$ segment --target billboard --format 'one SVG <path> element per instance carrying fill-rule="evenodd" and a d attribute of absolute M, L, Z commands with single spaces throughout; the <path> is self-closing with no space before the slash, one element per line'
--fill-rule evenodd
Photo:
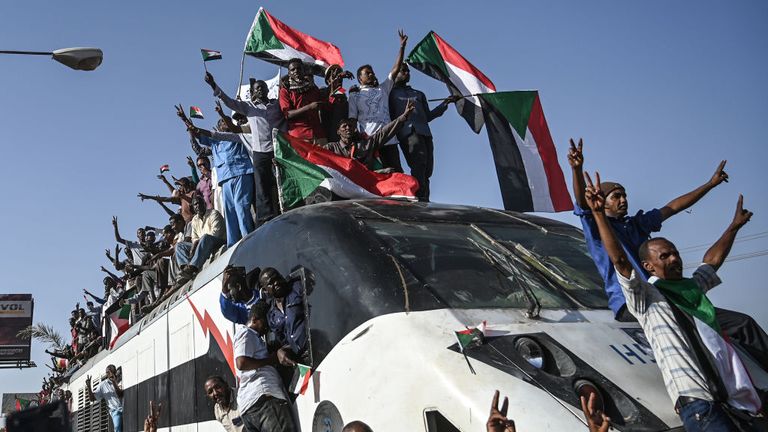
<path fill-rule="evenodd" d="M 17 333 L 28 326 L 32 325 L 33 319 L 33 300 L 31 294 L 0 294 L 0 362 L 21 361 L 29 361 L 30 357 L 30 348 L 31 340 L 22 340 L 17 337 Z"/>

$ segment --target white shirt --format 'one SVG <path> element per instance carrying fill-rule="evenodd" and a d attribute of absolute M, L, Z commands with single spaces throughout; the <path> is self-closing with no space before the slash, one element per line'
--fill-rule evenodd
<path fill-rule="evenodd" d="M 196 214 L 191 221 L 191 238 L 193 242 L 198 241 L 202 236 L 206 234 L 226 240 L 225 221 L 219 212 L 214 209 L 208 209 L 202 218 Z"/>
<path fill-rule="evenodd" d="M 349 117 L 358 119 L 358 130 L 365 133 L 370 136 L 374 134 L 391 121 L 389 107 L 389 95 L 394 85 L 392 77 L 388 76 L 388 78 L 377 87 L 369 86 L 361 86 L 359 92 L 354 92 L 349 94 Z M 397 140 L 393 137 L 383 145 L 389 145 L 396 144 Z"/>
<path fill-rule="evenodd" d="M 122 411 L 122 404 L 119 397 L 118 397 L 114 387 L 109 379 L 106 379 L 100 383 L 97 388 L 93 393 L 96 400 L 105 400 L 108 408 L 110 412 L 118 411 Z"/>
<path fill-rule="evenodd" d="M 244 429 L 243 421 L 239 410 L 236 401 L 232 401 L 230 407 L 227 411 L 217 403 L 214 406 L 214 413 L 215 417 L 227 432 L 242 432 Z"/>
<path fill-rule="evenodd" d="M 272 366 L 264 366 L 254 370 L 242 371 L 238 369 L 237 374 L 240 382 L 237 397 L 238 410 L 244 414 L 262 395 L 269 395 L 279 399 L 286 400 L 283 390 L 281 379 L 276 369 Z M 234 348 L 234 355 L 235 359 L 242 356 L 249 357 L 259 360 L 267 359 L 269 355 L 266 344 L 260 335 L 254 329 L 238 324 L 235 335 Z"/>
<path fill-rule="evenodd" d="M 637 275 L 633 270 L 629 279 L 622 276 L 617 269 L 616 274 L 626 300 L 626 305 L 629 312 L 636 317 L 653 349 L 654 356 L 662 373 L 666 389 L 672 401 L 675 402 L 681 395 L 709 401 L 713 400 L 707 381 L 693 353 L 693 349 L 679 325 L 667 300 L 655 286 Z M 705 292 L 721 283 L 713 267 L 705 264 L 699 267 L 692 276 L 701 289 Z"/>

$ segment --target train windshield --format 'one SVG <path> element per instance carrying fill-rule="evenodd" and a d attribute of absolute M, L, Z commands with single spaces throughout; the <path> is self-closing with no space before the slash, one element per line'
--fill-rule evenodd
<path fill-rule="evenodd" d="M 463 309 L 474 308 L 529 308 L 532 301 L 538 302 L 542 308 L 607 308 L 607 299 L 602 287 L 602 281 L 586 249 L 585 243 L 578 230 L 561 227 L 543 230 L 534 226 L 520 225 L 430 223 L 371 220 L 364 221 L 398 258 L 402 264 L 446 307 Z"/>

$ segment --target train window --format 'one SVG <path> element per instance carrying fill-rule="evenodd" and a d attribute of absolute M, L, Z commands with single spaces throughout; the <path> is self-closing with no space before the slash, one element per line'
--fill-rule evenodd
<path fill-rule="evenodd" d="M 607 298 L 603 289 L 603 282 L 588 251 L 582 234 L 574 228 L 556 227 L 543 232 L 537 229 L 530 229 L 512 225 L 493 225 L 489 224 L 479 226 L 509 248 L 531 257 L 540 265 L 542 270 L 552 279 L 559 281 L 558 285 L 581 303 L 589 307 L 598 308 L 607 308 Z"/>
<path fill-rule="evenodd" d="M 532 227 L 506 226 L 481 228 L 463 224 L 437 223 L 401 223 L 377 220 L 366 220 L 366 224 L 383 240 L 419 280 L 450 308 L 525 308 L 530 306 L 532 296 L 545 308 L 607 307 L 601 284 L 596 283 L 594 265 L 589 270 L 576 250 L 584 247 L 573 238 L 558 234 L 555 240 L 548 239 L 543 232 Z M 574 275 L 568 277 L 578 282 L 575 295 L 565 289 L 557 274 L 548 267 L 561 262 L 558 271 L 564 271 L 567 262 Z M 548 259 L 547 264 L 541 264 L 526 246 L 516 249 L 506 243 L 519 237 L 526 239 L 525 244 Z M 553 244 L 543 254 L 544 248 L 550 240 Z M 491 237 L 505 235 L 494 242 Z M 567 251 L 557 254 L 560 247 Z M 512 230 L 520 231 L 513 236 Z"/>
<path fill-rule="evenodd" d="M 429 409 L 425 411 L 426 432 L 460 432 L 460 430 L 455 426 L 441 413 L 435 409 Z"/>

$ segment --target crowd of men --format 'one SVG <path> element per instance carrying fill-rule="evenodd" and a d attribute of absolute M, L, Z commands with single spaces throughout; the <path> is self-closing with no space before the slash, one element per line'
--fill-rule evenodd
<path fill-rule="evenodd" d="M 341 84 L 354 76 L 335 64 L 325 70 L 325 87 L 317 87 L 307 65 L 297 58 L 288 62 L 286 75 L 280 81 L 279 100 L 269 99 L 265 81 L 252 79 L 245 100 L 231 99 L 207 72 L 204 79 L 218 99 L 216 110 L 219 117 L 215 131 L 196 127 L 179 106 L 176 112 L 188 132 L 196 158 L 188 158 L 192 176 L 168 179 L 161 173 L 158 177 L 168 189 L 169 196 L 139 194 L 139 199 L 156 201 L 168 215 L 168 224 L 161 229 L 148 226 L 137 229 L 135 241 L 122 238 L 116 216 L 112 221 L 116 248 L 105 252 L 116 273 L 102 266 L 104 291 L 101 297 L 86 290 L 87 308 L 76 307 L 70 320 L 72 343 L 49 354 L 69 361 L 69 369 L 54 361 L 56 376 L 44 384 L 44 393 L 67 397 L 55 389 L 72 369 L 96 353 L 109 339 L 105 316 L 116 309 L 130 304 L 133 323 L 196 276 L 208 261 L 281 212 L 276 198 L 273 128 L 343 156 L 358 160 L 372 170 L 401 173 L 400 150 L 419 184 L 418 199 L 429 201 L 434 147 L 428 122 L 442 115 L 455 98 L 451 96 L 431 111 L 423 93 L 408 86 L 410 72 L 402 60 L 408 37 L 401 31 L 397 59 L 382 83 L 369 64 L 357 69 L 358 85 L 345 92 Z M 690 279 L 682 277 L 682 262 L 674 244 L 664 238 L 651 238 L 666 219 L 690 207 L 728 178 L 722 161 L 709 181 L 659 208 L 629 216 L 626 190 L 620 183 L 593 181 L 583 171 L 583 144 L 571 142 L 568 158 L 573 174 L 575 213 L 581 221 L 588 248 L 602 278 L 616 321 L 638 321 L 649 340 L 674 406 L 688 431 L 751 430 L 766 391 L 747 381 L 733 380 L 741 371 L 738 361 L 725 370 L 707 366 L 711 359 L 703 358 L 689 323 L 683 322 L 701 305 L 712 306 L 704 294 L 720 282 L 716 272 L 725 260 L 738 232 L 752 217 L 739 200 L 735 216 L 725 233 L 704 256 L 703 263 Z M 247 272 L 239 266 L 225 269 L 220 304 L 223 315 L 237 325 L 234 344 L 238 383 L 237 396 L 222 377 L 209 377 L 203 385 L 214 404 L 216 419 L 229 431 L 296 431 L 288 388 L 297 375 L 296 363 L 311 364 L 306 331 L 306 310 L 298 281 L 269 268 Z M 710 317 L 753 363 L 768 371 L 768 336 L 749 316 L 713 307 Z M 107 399 L 116 429 L 120 430 L 120 391 L 113 365 L 99 390 L 88 397 Z M 498 393 L 494 398 L 487 430 L 514 431 L 514 423 L 506 418 L 506 403 L 498 409 Z M 591 430 L 606 430 L 610 420 L 582 399 Z M 363 422 L 352 422 L 345 431 L 371 430 Z M 154 410 L 145 424 L 151 429 L 157 418 Z M 221 104 L 234 111 L 233 117 L 226 115 Z"/>

